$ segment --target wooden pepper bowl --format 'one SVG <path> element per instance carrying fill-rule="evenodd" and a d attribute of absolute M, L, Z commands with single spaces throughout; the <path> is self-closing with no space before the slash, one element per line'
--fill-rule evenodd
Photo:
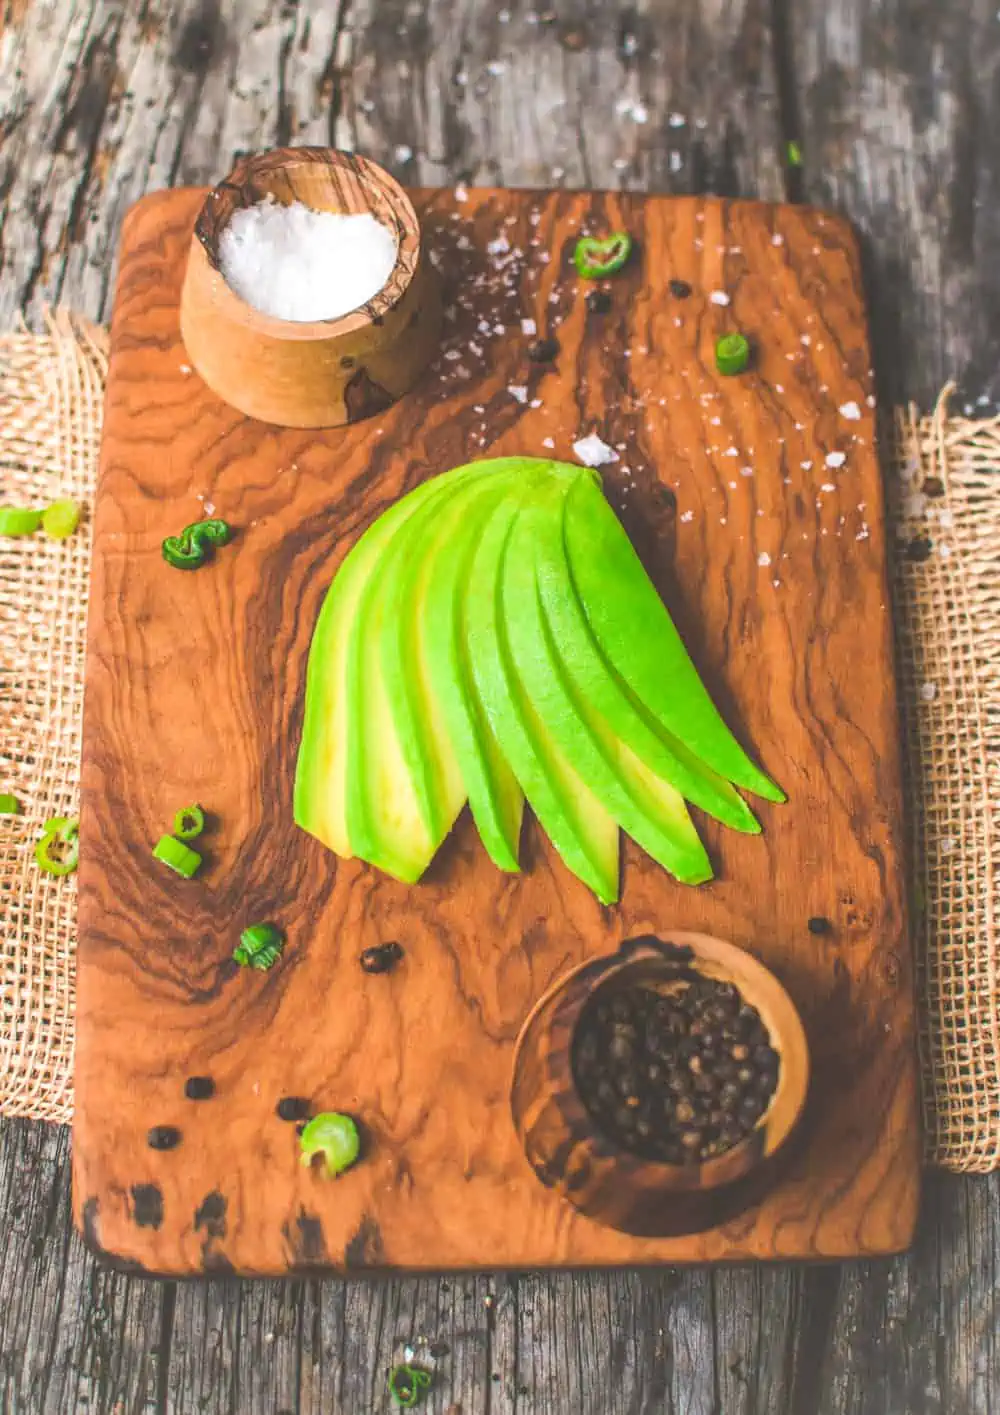
<path fill-rule="evenodd" d="M 626 941 L 616 953 L 580 965 L 564 977 L 538 1002 L 522 1028 L 515 1054 L 511 1101 L 514 1123 L 528 1159 L 539 1179 L 592 1219 L 634 1235 L 664 1236 L 696 1232 L 726 1221 L 759 1200 L 772 1182 L 805 1105 L 809 1081 L 808 1045 L 798 1012 L 776 977 L 746 951 L 702 933 L 675 932 L 664 942 L 650 936 Z M 729 982 L 757 1009 L 780 1059 L 777 1087 L 768 1107 L 751 1132 L 731 1149 L 699 1164 L 676 1165 L 644 1158 L 618 1146 L 600 1130 L 578 1093 L 572 1063 L 575 1032 L 583 1010 L 595 996 L 640 983 L 663 992 L 674 990 L 696 976 Z"/>
<path fill-rule="evenodd" d="M 366 158 L 328 148 L 281 148 L 241 159 L 228 177 L 210 192 L 196 221 L 181 298 L 180 328 L 190 361 L 213 391 L 241 412 L 266 422 L 291 427 L 323 427 L 353 422 L 386 408 L 409 388 L 431 360 L 439 338 L 442 314 L 439 282 L 422 246 L 418 222 L 408 196 L 389 174 Z M 218 260 L 220 235 L 235 211 L 270 196 L 286 205 L 297 199 L 313 209 L 346 213 L 371 213 L 392 231 L 397 241 L 396 263 L 382 291 L 358 309 L 335 319 L 299 322 L 268 316 L 245 303 L 223 279 Z"/>

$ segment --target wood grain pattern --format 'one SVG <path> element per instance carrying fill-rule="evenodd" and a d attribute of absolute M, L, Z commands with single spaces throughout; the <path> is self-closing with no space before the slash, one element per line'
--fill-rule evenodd
<path fill-rule="evenodd" d="M 286 427 L 328 427 L 374 415 L 406 392 L 436 354 L 441 326 L 440 284 L 423 249 L 417 218 L 407 194 L 386 172 L 365 158 L 328 148 L 282 148 L 240 159 L 228 177 L 211 191 L 198 216 L 189 250 L 180 301 L 180 328 L 187 355 L 202 378 L 223 400 L 246 415 Z M 362 306 L 335 319 L 295 322 L 276 318 L 251 307 L 230 288 L 219 271 L 219 241 L 234 212 L 269 198 L 288 204 L 298 200 L 315 210 L 372 215 L 393 233 L 397 250 L 394 266 L 383 288 Z"/>
<path fill-rule="evenodd" d="M 281 432 L 238 418 L 182 371 L 176 308 L 183 253 L 200 196 L 190 191 L 148 199 L 131 214 L 125 231 L 96 534 L 85 739 L 75 1209 L 92 1245 L 154 1271 L 497 1267 L 832 1255 L 896 1250 L 910 1239 L 918 1191 L 910 978 L 899 859 L 899 790 L 880 493 L 854 244 L 842 224 L 824 214 L 717 201 L 447 192 L 418 199 L 425 231 L 453 281 L 453 347 L 411 396 L 370 424 L 319 434 Z M 332 571 L 362 528 L 406 488 L 478 452 L 533 452 L 550 436 L 559 452 L 592 426 L 622 448 L 607 489 L 670 603 L 715 697 L 792 799 L 762 812 L 763 840 L 704 831 L 720 877 L 710 888 L 685 891 L 631 847 L 625 851 L 622 907 L 603 911 L 528 830 L 522 879 L 498 877 L 463 820 L 424 883 L 411 891 L 354 863 L 339 863 L 291 826 L 290 795 L 308 638 Z M 513 1040 L 532 1003 L 566 967 L 635 933 L 696 926 L 752 947 L 774 968 L 803 1012 L 816 1069 L 810 1138 L 779 1188 L 742 1220 L 691 1238 L 639 1241 L 572 1214 L 533 1180 L 505 1111 Z M 294 1132 L 273 1114 L 283 1094 L 359 1113 L 371 1138 L 369 1158 L 332 1187 L 297 1167 Z M 636 230 L 644 255 L 614 286 L 611 314 L 589 314 L 568 257 L 584 222 Z M 178 803 L 195 795 L 222 820 L 208 869 L 188 886 L 153 870 L 148 848 Z M 158 557 L 161 534 L 197 514 L 201 495 L 243 531 L 207 576 L 171 574 Z M 290 938 L 284 966 L 261 978 L 234 976 L 227 959 L 239 927 L 257 917 L 280 918 Z M 754 378 L 723 381 L 712 370 L 714 339 L 734 322 L 758 340 Z M 389 978 L 362 979 L 357 952 L 387 937 L 404 941 L 407 961 Z M 518 320 L 529 314 L 563 346 L 555 368 L 529 365 Z M 131 1189 L 156 1184 L 164 1205 L 160 1226 L 137 1224 Z M 165 1155 L 146 1147 L 149 1124 L 179 1125 L 184 1143 Z M 187 1074 L 214 1075 L 218 1099 L 195 1105 L 182 1097 Z M 211 1233 L 195 1216 L 216 1192 L 226 1204 Z M 696 293 L 677 303 L 664 290 L 670 276 L 690 280 Z M 829 916 L 829 937 L 808 934 L 807 917 Z M 485 257 L 500 231 L 514 250 Z M 706 292 L 726 289 L 732 306 L 713 305 Z M 837 408 L 853 401 L 862 416 L 847 422 Z M 835 450 L 846 454 L 837 473 L 823 462 Z M 524 381 L 526 405 L 507 392 Z"/>

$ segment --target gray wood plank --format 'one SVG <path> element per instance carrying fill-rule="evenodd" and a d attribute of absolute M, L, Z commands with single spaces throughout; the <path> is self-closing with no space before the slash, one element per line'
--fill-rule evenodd
<path fill-rule="evenodd" d="M 390 167 L 403 179 L 438 186 L 460 179 L 482 185 L 600 187 L 686 192 L 703 189 L 780 199 L 783 193 L 777 104 L 770 42 L 769 5 L 760 0 L 650 0 L 603 3 L 599 0 L 508 0 L 506 7 L 477 0 L 353 0 L 345 30 L 344 136 Z"/>
<path fill-rule="evenodd" d="M 1000 25 L 994 0 L 941 3 L 936 0 L 803 0 L 786 8 L 792 28 L 791 49 L 803 140 L 802 190 L 809 201 L 838 207 L 851 217 L 865 235 L 869 295 L 874 311 L 876 362 L 885 394 L 895 400 L 914 398 L 928 405 L 948 377 L 960 379 L 969 396 L 1000 395 L 1000 287 L 994 274 L 1000 229 L 1000 161 L 994 137 L 1000 126 Z"/>
<path fill-rule="evenodd" d="M 6 327 L 19 307 L 36 318 L 41 305 L 62 299 L 93 319 L 109 315 L 117 235 L 126 209 L 145 192 L 172 185 L 206 183 L 225 173 L 238 151 L 283 141 L 294 119 L 297 141 L 329 142 L 331 94 L 329 84 L 339 30 L 338 7 L 313 0 L 308 6 L 264 0 L 243 4 L 177 0 L 155 7 L 108 0 L 35 0 L 4 36 L 0 80 L 0 182 L 3 267 L 0 276 L 0 321 Z"/>
<path fill-rule="evenodd" d="M 67 1129 L 21 1121 L 0 1121 L 0 1410 L 61 1415 L 84 1410 L 155 1412 L 164 1292 L 160 1285 L 101 1269 L 72 1230 L 69 1219 L 69 1135 Z"/>

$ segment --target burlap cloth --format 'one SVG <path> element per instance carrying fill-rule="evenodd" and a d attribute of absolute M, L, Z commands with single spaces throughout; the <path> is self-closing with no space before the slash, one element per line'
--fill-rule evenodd
<path fill-rule="evenodd" d="M 1000 422 L 949 417 L 946 391 L 932 416 L 901 411 L 886 442 L 893 530 L 893 571 L 912 840 L 913 934 L 918 966 L 920 1044 L 927 1161 L 960 1172 L 1000 1167 L 1000 1017 L 995 840 L 1000 790 Z M 3 708 L 0 718 L 0 790 L 19 794 L 26 813 L 0 819 L 0 1114 L 71 1120 L 76 881 L 50 879 L 34 866 L 32 847 L 45 817 L 76 813 L 90 548 L 89 523 L 69 541 L 0 540 L 0 662 Z M 66 495 L 93 505 L 107 349 L 105 332 L 61 312 L 42 336 L 19 332 L 0 338 L 0 462 L 4 502 L 37 504 Z"/>

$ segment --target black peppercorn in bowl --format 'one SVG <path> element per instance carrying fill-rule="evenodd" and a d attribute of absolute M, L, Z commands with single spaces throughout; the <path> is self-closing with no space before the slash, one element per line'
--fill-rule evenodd
<path fill-rule="evenodd" d="M 747 951 L 702 933 L 676 932 L 662 940 L 648 935 L 626 941 L 615 954 L 589 961 L 568 973 L 540 1000 L 524 1024 L 516 1048 L 511 1097 L 512 1116 L 527 1157 L 538 1178 L 589 1217 L 626 1232 L 651 1236 L 691 1233 L 722 1223 L 760 1201 L 774 1180 L 805 1105 L 809 1081 L 808 1046 L 799 1013 L 777 978 Z"/>

